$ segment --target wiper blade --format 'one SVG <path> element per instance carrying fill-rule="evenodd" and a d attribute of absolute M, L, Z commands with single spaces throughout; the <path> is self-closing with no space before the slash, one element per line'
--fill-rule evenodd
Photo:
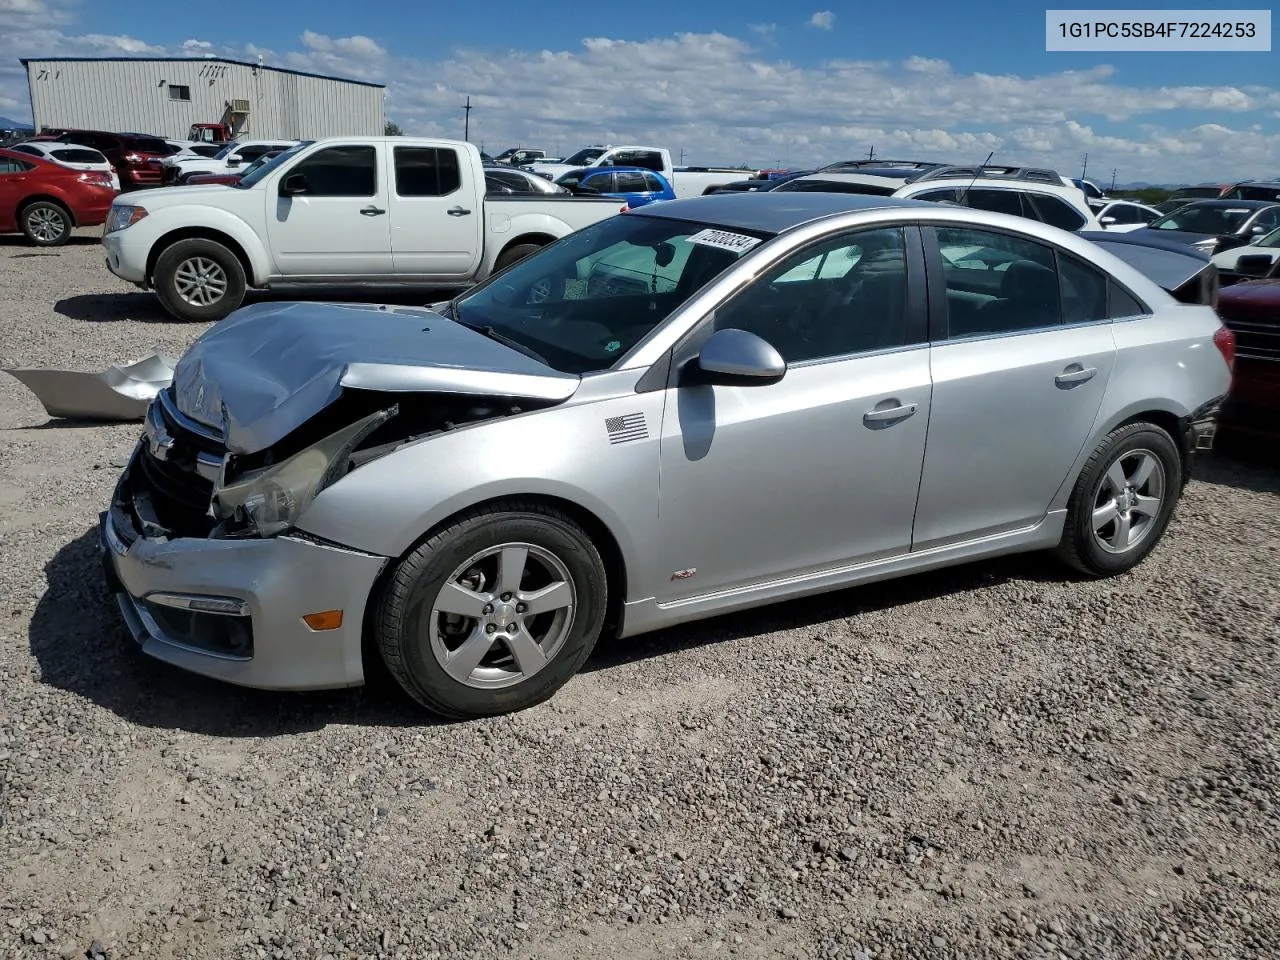
<path fill-rule="evenodd" d="M 491 339 L 519 352 L 532 359 L 547 366 L 552 366 L 545 357 L 526 345 L 503 334 L 491 325 L 482 325 L 462 320 L 455 315 L 454 321 Z"/>

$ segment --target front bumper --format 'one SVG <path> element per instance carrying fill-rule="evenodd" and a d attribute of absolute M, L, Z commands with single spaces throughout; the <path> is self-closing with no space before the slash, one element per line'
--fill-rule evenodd
<path fill-rule="evenodd" d="M 106 253 L 105 262 L 109 271 L 118 277 L 136 285 L 145 287 L 147 280 L 147 257 L 150 247 L 148 238 L 144 239 L 140 233 L 132 232 L 136 230 L 136 226 L 104 234 L 102 241 Z"/>
<path fill-rule="evenodd" d="M 140 534 L 130 514 L 127 469 L 110 509 L 101 516 L 100 532 L 105 576 L 131 632 L 146 654 L 193 672 L 239 685 L 269 689 L 307 690 L 355 686 L 363 683 L 362 633 L 366 604 L 388 559 L 288 535 L 269 539 L 235 540 L 148 537 Z M 220 598 L 218 602 L 240 601 L 245 614 L 181 611 L 152 599 L 165 594 L 182 598 Z M 301 619 L 305 614 L 342 609 L 342 626 L 332 630 L 314 631 Z"/>

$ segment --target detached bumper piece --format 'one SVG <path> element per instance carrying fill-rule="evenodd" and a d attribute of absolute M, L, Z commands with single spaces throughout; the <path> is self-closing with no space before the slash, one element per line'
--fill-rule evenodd
<path fill-rule="evenodd" d="M 6 369 L 34 393 L 50 417 L 98 421 L 125 421 L 142 419 L 151 401 L 172 382 L 175 361 L 157 353 L 123 365 L 114 365 L 97 374 L 75 371 L 30 369 Z"/>

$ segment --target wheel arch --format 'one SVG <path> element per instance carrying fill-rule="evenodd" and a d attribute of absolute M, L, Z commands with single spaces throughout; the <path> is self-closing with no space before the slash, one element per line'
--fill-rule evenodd
<path fill-rule="evenodd" d="M 504 244 L 499 251 L 495 260 L 495 264 L 509 251 L 515 247 L 527 244 L 534 244 L 540 247 L 554 243 L 558 238 L 546 232 L 530 231 L 521 234 Z"/>
<path fill-rule="evenodd" d="M 145 274 L 148 283 L 154 284 L 154 272 L 160 256 L 170 247 L 176 243 L 191 239 L 204 239 L 221 244 L 233 253 L 244 269 L 247 286 L 256 286 L 258 282 L 252 261 L 243 245 L 229 234 L 213 227 L 179 227 L 164 234 L 153 243 L 148 253 Z"/>
<path fill-rule="evenodd" d="M 23 197 L 16 206 L 14 215 L 16 224 L 20 225 L 21 217 L 25 210 L 34 203 L 47 202 L 54 204 L 64 211 L 69 217 L 73 227 L 79 226 L 74 210 L 68 202 L 55 194 L 42 192 Z"/>

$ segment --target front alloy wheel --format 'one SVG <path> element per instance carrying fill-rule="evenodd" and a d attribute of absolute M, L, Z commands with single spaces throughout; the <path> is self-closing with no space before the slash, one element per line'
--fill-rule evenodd
<path fill-rule="evenodd" d="M 196 256 L 182 262 L 175 269 L 174 285 L 178 296 L 186 303 L 196 307 L 211 307 L 226 295 L 228 280 L 225 272 L 218 263 L 205 257 Z"/>
<path fill-rule="evenodd" d="M 603 560 L 587 532 L 562 511 L 541 502 L 514 499 L 471 510 L 438 528 L 399 563 L 377 600 L 375 637 L 387 670 L 410 696 L 439 715 L 460 719 L 496 715 L 523 709 L 548 699 L 575 674 L 588 657 L 604 624 L 608 586 Z"/>

